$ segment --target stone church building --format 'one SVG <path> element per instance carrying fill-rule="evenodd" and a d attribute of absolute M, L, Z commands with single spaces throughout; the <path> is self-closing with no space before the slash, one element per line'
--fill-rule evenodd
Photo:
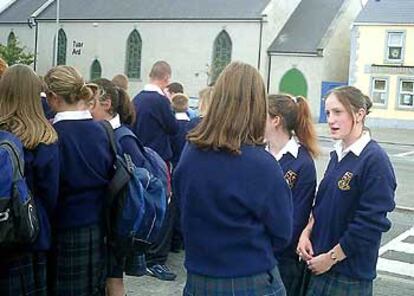
<path fill-rule="evenodd" d="M 34 68 L 39 74 L 43 74 L 56 63 L 72 65 L 79 69 L 87 80 L 102 77 L 110 78 L 119 73 L 124 73 L 130 78 L 130 95 L 137 93 L 147 81 L 151 66 L 157 60 L 167 60 L 173 68 L 172 80 L 182 82 L 189 96 L 197 96 L 200 89 L 213 82 L 225 66 L 234 59 L 253 65 L 260 70 L 270 93 L 285 91 L 307 96 L 311 104 L 314 117 L 318 118 L 321 104 L 322 82 L 347 83 L 349 59 L 350 26 L 361 7 L 360 0 L 173 0 L 124 0 L 120 1 L 106 0 L 59 0 L 59 22 L 57 23 L 57 0 L 10 0 L 9 4 L 0 9 L 0 43 L 5 44 L 9 38 L 17 38 L 27 49 L 35 54 Z"/>

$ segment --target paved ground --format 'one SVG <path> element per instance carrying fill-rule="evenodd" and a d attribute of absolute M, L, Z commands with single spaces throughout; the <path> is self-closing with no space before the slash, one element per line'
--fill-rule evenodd
<path fill-rule="evenodd" d="M 393 223 L 391 230 L 383 236 L 378 265 L 378 276 L 374 283 L 374 296 L 414 296 L 414 211 L 397 210 L 389 216 Z M 414 208 L 414 200 L 413 196 L 414 188 L 413 178 L 414 174 L 414 130 L 382 129 L 372 129 L 373 138 L 380 142 L 389 155 L 395 169 L 398 181 L 398 187 L 396 199 L 397 203 L 400 207 L 409 207 Z M 175 282 L 163 282 L 147 276 L 139 278 L 127 277 L 126 282 L 129 296 L 177 296 L 182 294 L 185 278 L 185 271 L 183 267 L 183 261 L 184 253 L 170 255 L 168 264 L 178 275 Z M 328 161 L 328 153 L 332 145 L 325 124 L 316 126 L 320 136 L 320 142 L 323 149 L 323 155 L 316 162 L 320 177 Z"/>

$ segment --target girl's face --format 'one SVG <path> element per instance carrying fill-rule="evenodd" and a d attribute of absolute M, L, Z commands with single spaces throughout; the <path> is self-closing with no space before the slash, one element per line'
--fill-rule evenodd
<path fill-rule="evenodd" d="M 357 119 L 357 115 L 349 114 L 345 107 L 338 99 L 336 95 L 333 93 L 327 97 L 325 104 L 325 110 L 327 117 L 328 125 L 330 130 L 331 136 L 334 140 L 342 140 L 346 143 L 352 142 L 355 137 Z"/>

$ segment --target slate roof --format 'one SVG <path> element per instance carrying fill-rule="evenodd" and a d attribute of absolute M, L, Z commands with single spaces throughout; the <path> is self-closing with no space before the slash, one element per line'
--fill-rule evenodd
<path fill-rule="evenodd" d="M 63 20 L 159 20 L 182 19 L 260 19 L 263 11 L 271 0 L 60 0 L 60 18 Z M 44 20 L 55 19 L 56 11 L 56 4 L 54 3 L 47 8 L 38 18 Z"/>
<path fill-rule="evenodd" d="M 45 0 L 17 0 L 2 12 L 0 12 L 0 23 L 27 23 L 27 19 L 39 8 L 47 1 Z"/>
<path fill-rule="evenodd" d="M 282 29 L 279 34 L 267 50 L 272 53 L 299 53 L 316 54 L 318 47 L 326 33 L 332 22 L 335 18 L 342 5 L 347 0 L 302 0 Z M 327 5 L 327 1 L 329 1 L 329 5 Z"/>
<path fill-rule="evenodd" d="M 414 0 L 369 0 L 364 8 L 356 18 L 355 23 L 379 23 L 402 24 L 414 24 Z"/>

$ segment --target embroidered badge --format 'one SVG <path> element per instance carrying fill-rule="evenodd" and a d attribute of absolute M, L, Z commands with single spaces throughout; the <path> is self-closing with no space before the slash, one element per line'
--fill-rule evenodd
<path fill-rule="evenodd" d="M 350 172 L 346 172 L 338 182 L 338 188 L 343 191 L 349 191 L 351 189 L 350 184 L 351 181 L 353 176 L 353 173 Z"/>
<path fill-rule="evenodd" d="M 291 189 L 293 188 L 297 180 L 297 173 L 291 170 L 289 170 L 285 173 L 284 177 L 288 185 Z"/>

